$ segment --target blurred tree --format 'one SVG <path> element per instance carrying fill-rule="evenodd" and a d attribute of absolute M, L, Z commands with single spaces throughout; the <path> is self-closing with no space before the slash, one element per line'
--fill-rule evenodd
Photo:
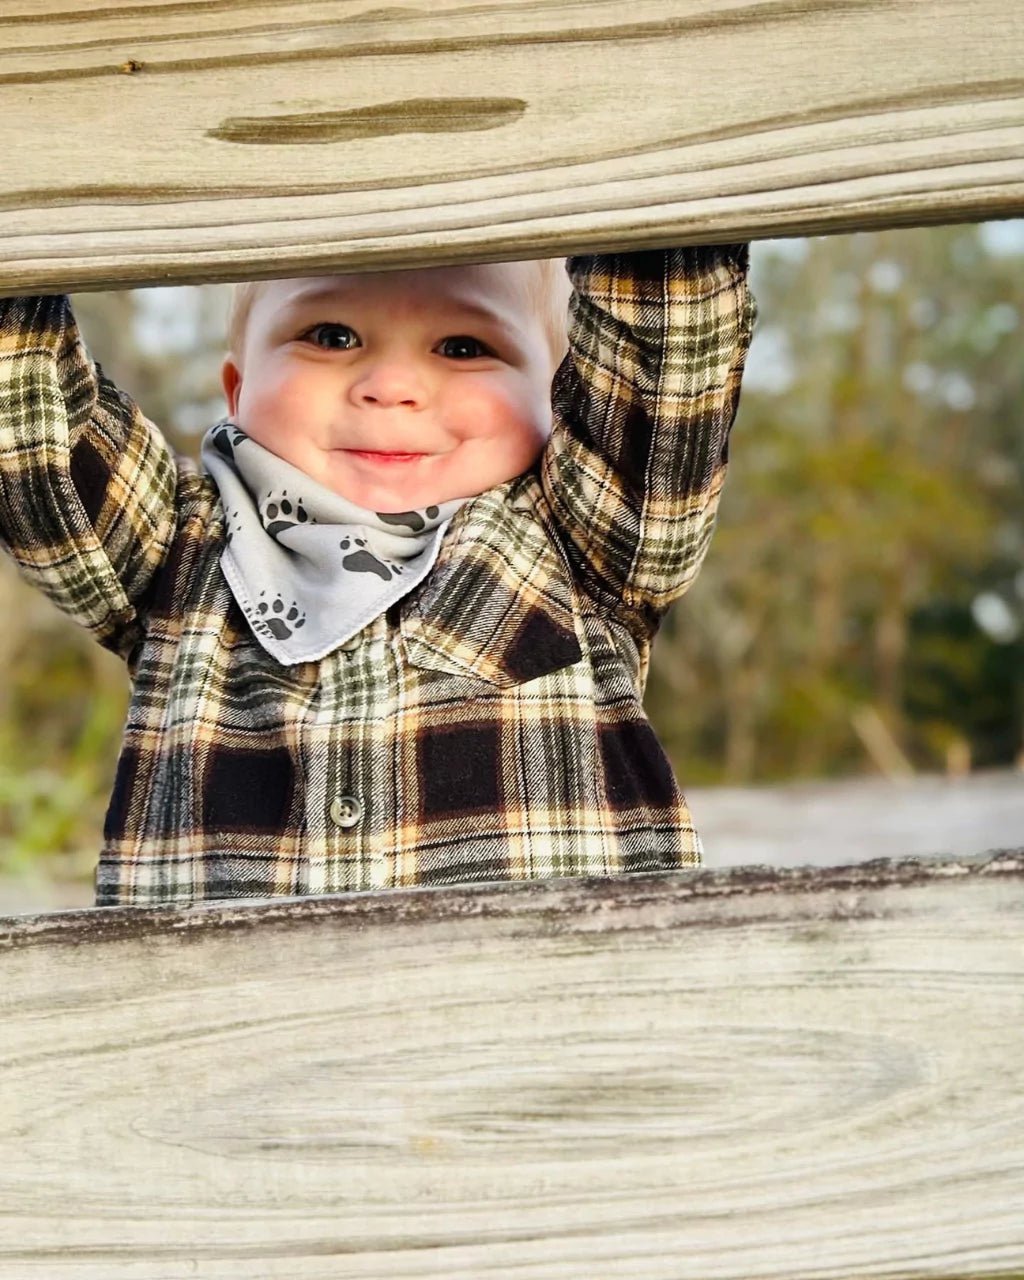
<path fill-rule="evenodd" d="M 732 467 L 709 560 L 693 590 L 670 616 L 656 649 L 648 706 L 685 779 L 733 782 L 880 767 L 944 767 L 968 754 L 979 764 L 1010 763 L 1021 747 L 1020 577 L 1024 535 L 1023 367 L 1018 354 L 1024 291 L 1024 235 L 1015 254 L 996 256 L 986 246 L 984 229 L 968 225 L 755 246 L 754 286 L 763 319 L 753 351 L 763 342 L 761 373 L 753 357 L 733 441 Z M 971 610 L 983 591 L 1001 603 L 1012 623 L 996 634 Z M 935 637 L 933 619 L 958 611 L 962 636 Z M 911 637 L 928 635 L 927 648 L 912 653 Z"/>

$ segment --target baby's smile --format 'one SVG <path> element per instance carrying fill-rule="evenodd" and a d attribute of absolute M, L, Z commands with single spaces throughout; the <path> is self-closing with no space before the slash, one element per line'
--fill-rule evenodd
<path fill-rule="evenodd" d="M 343 450 L 352 455 L 374 461 L 387 463 L 414 461 L 431 455 L 423 453 L 392 451 L 362 450 Z"/>
<path fill-rule="evenodd" d="M 388 465 L 399 463 L 412 463 L 433 456 L 427 453 L 416 452 L 356 449 L 342 449 L 341 452 L 351 457 L 361 459 L 373 463 Z"/>

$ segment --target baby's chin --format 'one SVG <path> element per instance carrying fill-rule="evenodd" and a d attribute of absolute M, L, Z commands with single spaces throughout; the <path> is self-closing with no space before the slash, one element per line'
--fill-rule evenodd
<path fill-rule="evenodd" d="M 348 480 L 332 480 L 328 486 L 346 500 L 366 510 L 382 514 L 392 514 L 424 509 L 457 499 L 465 499 L 477 495 L 449 492 L 448 488 L 421 484 L 390 485 L 361 483 Z"/>

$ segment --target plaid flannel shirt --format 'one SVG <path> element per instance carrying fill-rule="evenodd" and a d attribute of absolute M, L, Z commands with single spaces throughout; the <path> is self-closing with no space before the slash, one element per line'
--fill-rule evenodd
<path fill-rule="evenodd" d="M 0 301 L 0 537 L 25 576 L 128 663 L 134 686 L 97 874 L 98 904 L 189 903 L 200 899 L 321 893 L 486 880 L 597 875 L 676 868 L 699 863 L 700 849 L 687 806 L 640 704 L 650 646 L 659 618 L 695 577 L 711 534 L 755 311 L 746 283 L 747 247 L 733 246 L 571 258 L 571 350 L 553 380 L 553 433 L 537 468 L 468 502 L 455 516 L 430 576 L 414 592 L 320 662 L 280 666 L 255 642 L 220 570 L 225 515 L 212 480 L 172 453 L 160 434 L 88 358 L 64 297 Z"/>

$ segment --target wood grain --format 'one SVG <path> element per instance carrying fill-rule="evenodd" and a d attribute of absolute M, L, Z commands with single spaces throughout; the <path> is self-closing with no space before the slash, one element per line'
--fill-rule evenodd
<path fill-rule="evenodd" d="M 370 0 L 146 0 L 123 6 L 84 6 L 77 0 L 20 0 L 0 13 L 0 99 L 4 179 L 0 193 L 0 292 L 229 279 L 348 269 L 564 254 L 576 250 L 736 239 L 1011 216 L 1024 208 L 1024 7 L 1010 0 L 611 0 L 445 0 L 389 7 Z"/>
<path fill-rule="evenodd" d="M 390 1277 L 727 1280 L 1022 1276 L 1024 1259 L 1024 852 L 960 863 L 880 863 L 810 872 L 756 870 L 397 893 L 175 912 L 119 910 L 0 922 L 0 1277 L 117 1280 L 181 1277 Z"/>

